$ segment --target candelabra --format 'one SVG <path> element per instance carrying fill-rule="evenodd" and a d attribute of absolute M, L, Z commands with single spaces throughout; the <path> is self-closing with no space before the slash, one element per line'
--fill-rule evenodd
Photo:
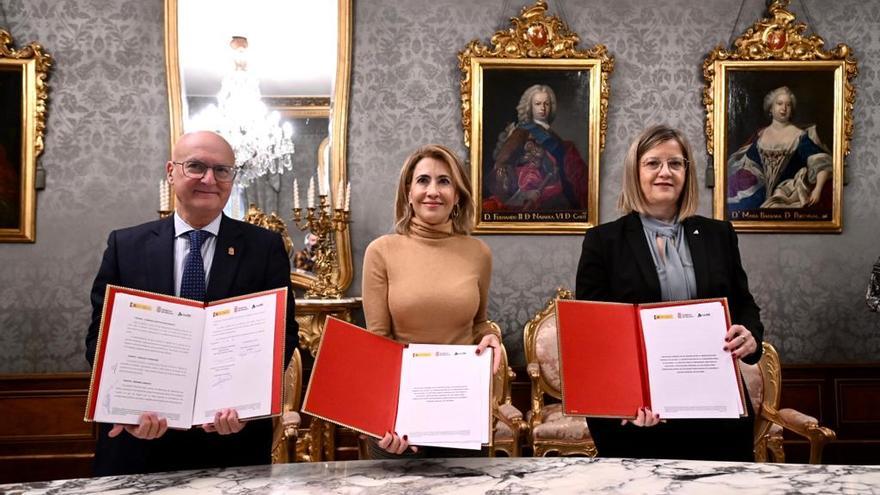
<path fill-rule="evenodd" d="M 159 208 L 157 212 L 160 218 L 165 218 L 169 216 L 173 213 L 173 209 L 171 207 L 171 198 L 173 194 L 171 187 L 167 180 L 163 179 L 159 181 Z"/>
<path fill-rule="evenodd" d="M 314 249 L 314 271 L 316 275 L 316 279 L 306 291 L 305 298 L 339 299 L 343 295 L 338 284 L 338 260 L 335 239 L 335 233 L 345 231 L 350 221 L 350 214 L 348 201 L 343 202 L 338 200 L 336 207 L 331 207 L 329 199 L 327 194 L 319 194 L 318 206 L 314 206 L 313 197 L 310 193 L 309 204 L 303 217 L 303 209 L 298 206 L 298 197 L 292 210 L 294 224 L 300 231 L 308 231 L 318 238 Z"/>

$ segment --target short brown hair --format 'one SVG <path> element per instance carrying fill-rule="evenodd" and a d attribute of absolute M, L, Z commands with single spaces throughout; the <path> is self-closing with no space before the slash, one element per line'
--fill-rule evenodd
<path fill-rule="evenodd" d="M 685 135 L 681 131 L 662 124 L 647 128 L 633 141 L 628 150 L 624 162 L 622 187 L 618 202 L 618 208 L 625 213 L 637 212 L 642 213 L 647 212 L 647 201 L 641 188 L 639 179 L 640 167 L 640 161 L 643 155 L 651 149 L 664 142 L 672 140 L 678 143 L 682 150 L 687 163 L 684 187 L 678 202 L 678 219 L 682 220 L 695 214 L 698 206 L 699 196 L 695 166 L 692 149 Z"/>
<path fill-rule="evenodd" d="M 473 196 L 470 179 L 464 170 L 462 163 L 452 150 L 442 145 L 436 144 L 429 144 L 418 149 L 407 157 L 401 169 L 395 204 L 395 232 L 399 234 L 408 234 L 413 215 L 413 211 L 409 204 L 408 196 L 415 168 L 419 161 L 425 158 L 431 158 L 441 161 L 449 166 L 454 184 L 458 193 L 458 214 L 452 217 L 453 231 L 458 234 L 469 235 L 474 225 L 474 209 L 472 201 Z"/>

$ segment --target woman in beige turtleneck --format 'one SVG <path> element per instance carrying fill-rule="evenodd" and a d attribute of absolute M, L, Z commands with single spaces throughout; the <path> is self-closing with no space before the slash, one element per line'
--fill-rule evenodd
<path fill-rule="evenodd" d="M 427 145 L 408 156 L 401 170 L 395 208 L 395 233 L 379 237 L 368 246 L 364 257 L 362 294 L 367 327 L 372 332 L 403 342 L 442 344 L 478 344 L 478 354 L 490 346 L 494 351 L 494 371 L 500 364 L 500 335 L 492 330 L 487 319 L 487 309 L 492 260 L 490 251 L 484 242 L 469 235 L 473 225 L 472 193 L 469 179 L 455 153 L 442 145 Z M 400 437 L 394 432 L 389 432 L 375 445 L 391 454 L 401 454 L 409 449 L 416 453 L 419 449 L 409 446 L 406 436 Z"/>

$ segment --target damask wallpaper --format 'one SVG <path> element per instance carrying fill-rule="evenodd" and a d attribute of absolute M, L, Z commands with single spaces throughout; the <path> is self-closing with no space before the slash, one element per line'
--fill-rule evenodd
<path fill-rule="evenodd" d="M 164 64 L 162 0 L 0 0 L 11 33 L 19 45 L 36 39 L 53 55 L 48 130 L 42 161 L 48 176 L 46 189 L 38 193 L 37 243 L 0 246 L 0 374 L 86 370 L 83 341 L 90 314 L 89 291 L 109 230 L 156 218 L 157 186 L 169 148 Z M 832 46 L 842 41 L 853 47 L 860 64 L 852 151 L 847 160 L 849 184 L 844 190 L 844 232 L 840 235 L 740 235 L 740 249 L 767 328 L 767 338 L 777 345 L 785 363 L 868 362 L 880 356 L 880 317 L 865 308 L 864 294 L 871 266 L 879 254 L 880 174 L 878 152 L 869 144 L 880 139 L 880 83 L 875 62 L 880 54 L 880 6 L 871 2 L 802 0 L 790 7 Z M 357 273 L 367 243 L 391 229 L 393 196 L 399 166 L 410 151 L 427 142 L 447 143 L 463 155 L 456 54 L 473 38 L 486 42 L 493 31 L 503 28 L 526 0 L 356 0 L 349 153 L 354 215 L 351 232 Z M 763 13 L 763 0 L 746 0 L 737 24 L 738 3 L 725 0 L 646 2 L 634 0 L 550 0 L 550 12 L 560 13 L 586 46 L 604 42 L 616 60 L 611 82 L 607 145 L 601 159 L 600 220 L 613 221 L 623 156 L 631 138 L 648 123 L 665 122 L 683 128 L 704 160 L 701 61 L 711 48 L 742 32 Z M 483 236 L 495 255 L 489 315 L 502 326 L 512 362 L 522 363 L 522 327 L 560 285 L 573 288 L 581 236 Z M 700 213 L 711 215 L 711 190 L 702 188 Z M 358 274 L 349 294 L 360 294 Z"/>

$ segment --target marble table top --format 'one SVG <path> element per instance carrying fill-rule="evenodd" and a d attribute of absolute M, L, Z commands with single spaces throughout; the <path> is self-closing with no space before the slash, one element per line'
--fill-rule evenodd
<path fill-rule="evenodd" d="M 880 493 L 880 466 L 773 464 L 651 460 L 569 458 L 468 458 L 430 460 L 321 462 L 192 471 L 0 485 L 0 494 L 106 494 L 123 495 L 145 493 L 178 494 L 298 494 L 321 493 L 361 494 L 492 494 L 569 493 L 615 494 L 788 494 L 861 494 Z"/>

